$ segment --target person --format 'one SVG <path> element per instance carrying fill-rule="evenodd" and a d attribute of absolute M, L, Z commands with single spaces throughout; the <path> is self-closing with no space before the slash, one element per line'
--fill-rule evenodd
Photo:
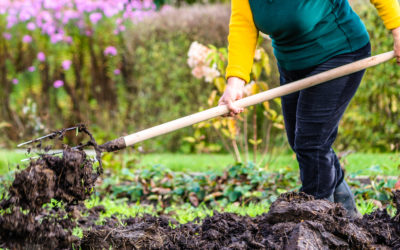
<path fill-rule="evenodd" d="M 271 36 L 274 54 L 277 59 L 281 85 L 319 73 L 370 56 L 369 34 L 359 17 L 352 9 L 347 0 L 232 0 L 231 5 L 232 10 L 229 28 L 228 65 L 226 71 L 227 85 L 218 105 L 227 105 L 230 111 L 229 116 L 235 116 L 244 110 L 234 105 L 234 101 L 242 98 L 244 86 L 249 80 L 259 31 Z M 299 166 L 302 185 L 300 190 L 319 199 L 326 199 L 338 203 L 342 203 L 350 217 L 359 216 L 352 192 L 344 179 L 344 174 L 337 156 L 331 146 L 337 135 L 339 122 L 345 110 L 360 84 L 364 71 L 354 73 L 281 97 L 282 109 L 288 142 L 295 153 Z M 400 8 L 397 0 L 371 0 L 387 29 L 391 30 L 394 41 L 394 49 L 397 61 L 400 65 Z"/>

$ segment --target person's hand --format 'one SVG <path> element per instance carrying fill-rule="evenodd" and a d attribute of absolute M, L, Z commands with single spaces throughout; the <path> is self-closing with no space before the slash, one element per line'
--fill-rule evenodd
<path fill-rule="evenodd" d="M 237 77 L 229 77 L 228 79 L 226 88 L 218 103 L 218 105 L 227 105 L 230 112 L 226 115 L 229 116 L 234 116 L 244 111 L 244 109 L 239 107 L 235 106 L 233 102 L 242 98 L 243 97 L 244 87 L 245 81 Z"/>
<path fill-rule="evenodd" d="M 397 64 L 400 65 L 400 27 L 398 27 L 392 30 L 392 31 L 394 43 L 394 51 L 396 56 Z"/>

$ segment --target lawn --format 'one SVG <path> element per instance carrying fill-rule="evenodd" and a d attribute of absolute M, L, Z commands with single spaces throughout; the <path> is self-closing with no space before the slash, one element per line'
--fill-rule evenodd
<path fill-rule="evenodd" d="M 222 172 L 228 166 L 234 163 L 233 157 L 228 154 L 186 154 L 164 153 L 139 154 L 125 152 L 108 154 L 103 157 L 108 166 L 113 166 L 113 168 L 132 167 L 132 166 L 141 168 L 158 164 L 164 165 L 173 171 L 196 172 L 202 172 L 211 171 Z M 363 153 L 352 153 L 342 159 L 342 163 L 348 174 L 367 175 L 375 174 L 395 176 L 400 175 L 400 155 L 397 153 L 381 153 L 377 154 Z M 22 151 L 16 151 L 0 150 L 0 175 L 15 169 L 18 164 L 22 166 L 27 163 L 20 161 L 28 156 Z M 286 171 L 297 171 L 297 163 L 294 154 L 284 154 L 279 156 L 270 164 L 260 164 L 260 167 L 273 171 L 278 171 L 283 169 Z"/>

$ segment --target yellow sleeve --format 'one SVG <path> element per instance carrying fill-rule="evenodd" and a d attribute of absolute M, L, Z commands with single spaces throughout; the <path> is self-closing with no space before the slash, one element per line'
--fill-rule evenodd
<path fill-rule="evenodd" d="M 379 15 L 383 21 L 386 27 L 386 28 L 390 30 L 395 28 L 400 27 L 400 8 L 398 0 L 370 0 L 373 5 L 374 3 L 374 5 L 378 11 Z"/>
<path fill-rule="evenodd" d="M 258 35 L 258 31 L 255 26 L 252 14 L 248 0 L 232 0 L 231 5 L 231 15 L 229 27 L 228 46 L 228 65 L 226 71 L 226 79 L 231 76 L 239 77 L 247 82 L 250 80 L 250 74 L 253 62 L 254 56 Z"/>

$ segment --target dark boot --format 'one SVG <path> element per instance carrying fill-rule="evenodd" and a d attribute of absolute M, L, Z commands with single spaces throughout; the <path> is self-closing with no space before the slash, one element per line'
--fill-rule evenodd
<path fill-rule="evenodd" d="M 334 202 L 334 196 L 332 193 L 329 197 L 325 198 L 327 200 L 331 202 Z"/>
<path fill-rule="evenodd" d="M 361 216 L 362 215 L 358 212 L 354 198 L 354 196 L 345 180 L 343 180 L 343 182 L 338 186 L 336 188 L 334 192 L 334 202 L 337 203 L 341 203 L 343 206 L 347 211 L 347 216 L 351 218 L 360 218 Z"/>

